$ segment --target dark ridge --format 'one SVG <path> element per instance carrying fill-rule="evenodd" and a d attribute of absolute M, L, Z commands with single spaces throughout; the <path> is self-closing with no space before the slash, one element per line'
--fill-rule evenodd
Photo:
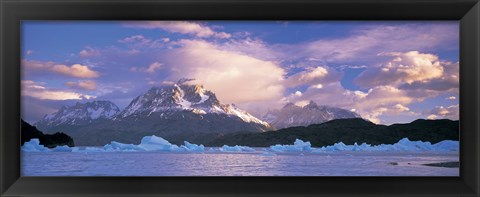
<path fill-rule="evenodd" d="M 432 143 L 437 143 L 444 140 L 459 140 L 459 121 L 445 120 L 416 120 L 410 123 L 402 124 L 394 124 L 389 126 L 383 125 L 378 125 L 366 120 L 359 118 L 351 119 L 338 119 L 319 124 L 315 124 L 305 127 L 301 126 L 260 133 L 237 133 L 224 135 L 203 143 L 207 146 L 238 145 L 257 147 L 265 147 L 277 144 L 292 144 L 297 139 L 311 142 L 312 146 L 317 147 L 332 145 L 338 142 L 344 142 L 345 144 L 366 143 L 374 145 L 383 144 L 393 144 L 404 138 L 414 141 L 428 141 Z"/>
<path fill-rule="evenodd" d="M 37 129 L 37 128 L 29 124 L 22 119 L 21 122 L 21 145 L 22 145 L 26 142 L 30 141 L 31 139 L 35 138 L 39 139 L 41 145 L 44 145 L 45 147 L 52 148 L 59 146 L 67 145 L 67 146 L 71 147 L 75 146 L 74 143 L 73 139 L 69 136 L 61 132 L 59 132 L 52 134 L 45 134 Z"/>

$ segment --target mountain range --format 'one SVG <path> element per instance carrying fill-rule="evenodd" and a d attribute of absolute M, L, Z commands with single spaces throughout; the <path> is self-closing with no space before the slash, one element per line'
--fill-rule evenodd
<path fill-rule="evenodd" d="M 96 101 L 84 103 L 78 103 L 72 106 L 64 106 L 54 113 L 47 115 L 34 125 L 47 134 L 62 132 L 73 138 L 76 146 L 102 146 L 113 141 L 125 143 L 137 143 L 145 136 L 156 135 L 176 144 L 182 144 L 184 140 L 198 144 L 204 144 L 208 146 L 237 145 L 257 146 L 261 147 L 276 144 L 291 144 L 297 138 L 311 142 L 315 146 L 325 146 L 341 141 L 345 143 L 364 142 L 371 144 L 385 144 L 394 143 L 407 136 L 410 140 L 421 140 L 435 142 L 447 139 L 458 140 L 459 121 L 443 120 L 417 120 L 407 124 L 378 125 L 363 119 L 354 112 L 339 108 L 318 105 L 313 101 L 302 107 L 289 103 L 279 110 L 271 110 L 264 116 L 262 120 L 239 108 L 232 104 L 222 104 L 217 98 L 214 92 L 205 89 L 202 85 L 192 84 L 187 80 L 181 80 L 175 84 L 153 87 L 143 94 L 133 99 L 125 109 L 121 110 L 113 103 L 109 101 Z"/>
<path fill-rule="evenodd" d="M 270 124 L 257 118 L 232 104 L 222 104 L 213 92 L 205 89 L 202 85 L 190 84 L 188 80 L 181 80 L 175 84 L 158 87 L 153 87 L 145 93 L 133 99 L 127 107 L 120 111 L 116 105 L 109 101 L 97 101 L 77 104 L 69 107 L 63 107 L 54 113 L 47 115 L 34 126 L 48 133 L 61 132 L 67 133 L 73 137 L 77 145 L 103 145 L 114 140 L 126 143 L 136 143 L 144 136 L 153 135 L 161 136 L 175 143 L 181 143 L 185 140 L 195 141 L 198 136 L 203 137 L 209 134 L 214 136 L 237 132 L 262 132 L 275 129 Z"/>

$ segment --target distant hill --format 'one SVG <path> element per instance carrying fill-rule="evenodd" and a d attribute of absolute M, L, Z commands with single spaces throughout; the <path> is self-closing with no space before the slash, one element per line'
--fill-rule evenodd
<path fill-rule="evenodd" d="M 360 118 L 354 118 L 352 119 L 339 119 L 333 120 L 320 124 L 316 124 L 305 127 L 301 126 L 260 133 L 242 133 L 230 134 L 218 137 L 204 144 L 208 146 L 235 145 L 239 145 L 255 147 L 264 147 L 276 144 L 292 144 L 297 138 L 306 141 L 310 141 L 313 146 L 318 147 L 330 145 L 341 141 L 346 144 L 363 143 L 363 142 L 374 145 L 383 144 L 392 144 L 397 142 L 403 138 L 408 138 L 414 140 L 428 141 L 432 143 L 436 143 L 445 140 L 459 140 L 459 121 L 445 120 L 427 120 L 421 119 L 405 124 L 394 124 L 389 126 L 383 125 L 378 125 Z"/>
<path fill-rule="evenodd" d="M 51 148 L 58 146 L 61 146 L 66 145 L 71 147 L 75 146 L 73 139 L 69 136 L 63 133 L 45 134 L 37 129 L 37 128 L 29 124 L 23 120 L 21 120 L 21 145 L 22 145 L 26 142 L 30 141 L 30 139 L 35 138 L 39 139 L 40 143 L 46 147 Z"/>

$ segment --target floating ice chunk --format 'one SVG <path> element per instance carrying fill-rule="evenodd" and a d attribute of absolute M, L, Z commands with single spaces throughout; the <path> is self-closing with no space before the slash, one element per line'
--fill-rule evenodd
<path fill-rule="evenodd" d="M 103 149 L 106 151 L 141 151 L 142 149 L 136 145 L 132 144 L 125 144 L 114 141 L 111 142 L 111 143 L 104 146 Z"/>
<path fill-rule="evenodd" d="M 158 137 L 154 135 L 150 136 L 146 136 L 142 138 L 141 142 L 138 146 L 141 150 L 150 151 L 182 151 L 182 149 L 176 145 L 172 144 L 166 140 L 160 137 Z"/>
<path fill-rule="evenodd" d="M 190 143 L 185 140 L 184 145 L 180 146 L 180 147 L 174 144 L 172 144 L 163 138 L 153 135 L 151 136 L 146 136 L 142 138 L 141 143 L 137 145 L 133 144 L 125 144 L 113 141 L 109 144 L 106 145 L 102 148 L 106 151 L 157 151 L 178 152 L 204 152 L 205 150 L 204 145 L 199 145 Z"/>
<path fill-rule="evenodd" d="M 39 139 L 35 138 L 34 138 L 29 141 L 24 143 L 24 144 L 21 148 L 22 151 L 29 152 L 42 152 L 51 151 L 48 148 L 42 145 L 40 145 L 40 143 Z"/>
<path fill-rule="evenodd" d="M 439 142 L 433 145 L 433 149 L 435 150 L 442 151 L 458 151 L 459 149 L 459 142 L 457 141 L 448 140 L 444 140 L 444 141 Z"/>
<path fill-rule="evenodd" d="M 271 146 L 270 147 L 271 150 L 277 152 L 284 152 L 306 151 L 310 151 L 312 150 L 310 142 L 305 142 L 299 139 L 296 139 L 294 143 L 294 145 L 281 145 L 279 144 Z"/>
<path fill-rule="evenodd" d="M 427 150 L 431 150 L 432 148 L 432 144 L 429 142 L 415 141 L 411 141 L 407 138 L 403 138 L 398 142 L 393 145 L 393 149 L 395 150 L 408 151 L 414 151 Z"/>
<path fill-rule="evenodd" d="M 333 145 L 314 149 L 312 152 L 319 153 L 329 151 L 453 151 L 458 150 L 459 145 L 458 141 L 445 140 L 433 145 L 429 142 L 417 141 L 411 141 L 407 138 L 404 138 L 394 144 L 382 144 L 374 146 L 364 143 L 360 145 L 356 143 L 353 145 L 346 145 L 341 142 Z"/>
<path fill-rule="evenodd" d="M 220 152 L 255 152 L 255 149 L 251 148 L 247 146 L 238 146 L 240 145 L 232 146 L 225 145 L 220 148 L 219 149 Z"/>
<path fill-rule="evenodd" d="M 184 141 L 184 145 L 180 146 L 183 148 L 187 151 L 196 152 L 204 152 L 205 150 L 205 149 L 204 145 L 199 145 L 190 143 L 186 141 Z"/>
<path fill-rule="evenodd" d="M 55 148 L 51 149 L 56 152 L 72 152 L 72 148 L 68 147 L 70 146 L 64 145 L 62 146 L 56 146 Z"/>

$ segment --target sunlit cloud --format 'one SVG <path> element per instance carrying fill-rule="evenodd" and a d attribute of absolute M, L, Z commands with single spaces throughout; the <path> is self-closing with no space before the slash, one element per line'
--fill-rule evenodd
<path fill-rule="evenodd" d="M 63 90 L 56 90 L 48 88 L 42 85 L 42 83 L 37 83 L 33 81 L 29 80 L 22 80 L 22 96 L 28 96 L 44 100 L 76 100 L 89 99 L 96 98 L 96 96 L 87 95 L 79 93 Z"/>
<path fill-rule="evenodd" d="M 151 74 L 155 73 L 158 70 L 163 68 L 163 64 L 162 64 L 158 62 L 155 62 L 146 67 L 147 68 L 131 67 L 129 70 L 132 72 L 143 72 Z"/>
<path fill-rule="evenodd" d="M 458 99 L 454 96 L 451 96 L 444 99 L 448 100 L 454 100 Z"/>
<path fill-rule="evenodd" d="M 415 82 L 425 82 L 432 79 L 439 78 L 443 75 L 444 69 L 439 60 L 438 56 L 431 54 L 426 54 L 414 51 L 403 53 L 385 53 L 379 54 L 385 56 L 393 56 L 390 61 L 379 66 L 373 66 L 368 68 L 363 72 L 356 79 L 357 84 L 366 87 L 371 87 L 379 85 L 385 85 L 385 84 L 397 86 L 401 84 L 411 84 Z"/>
<path fill-rule="evenodd" d="M 429 111 L 424 112 L 425 115 L 429 115 L 427 117 L 427 119 L 447 119 L 458 120 L 459 118 L 459 105 L 452 105 L 447 107 L 441 106 L 437 106 L 432 109 Z"/>
<path fill-rule="evenodd" d="M 287 78 L 286 79 L 284 83 L 287 87 L 294 87 L 302 85 L 314 85 L 314 84 L 321 88 L 322 84 L 324 83 L 328 83 L 336 81 L 338 81 L 342 78 L 342 74 L 334 70 L 324 66 L 317 66 L 319 67 L 312 68 L 308 68 L 304 71 L 299 72 Z"/>
<path fill-rule="evenodd" d="M 169 57 L 168 63 L 173 73 L 172 80 L 174 81 L 185 77 L 197 79 L 207 88 L 213 90 L 222 101 L 229 103 L 241 103 L 276 99 L 280 99 L 283 95 L 284 87 L 281 85 L 285 71 L 278 65 L 273 62 L 265 61 L 246 55 L 231 51 L 224 50 L 212 43 L 201 40 L 181 40 L 183 46 L 166 55 Z"/>
<path fill-rule="evenodd" d="M 26 60 L 22 60 L 22 64 L 25 68 L 38 70 L 43 71 L 50 71 L 55 73 L 73 77 L 82 78 L 96 78 L 100 76 L 100 74 L 96 71 L 92 70 L 87 66 L 79 64 L 74 64 L 70 66 L 68 66 L 63 64 L 59 64 L 49 61 L 51 62 L 36 61 Z"/>

